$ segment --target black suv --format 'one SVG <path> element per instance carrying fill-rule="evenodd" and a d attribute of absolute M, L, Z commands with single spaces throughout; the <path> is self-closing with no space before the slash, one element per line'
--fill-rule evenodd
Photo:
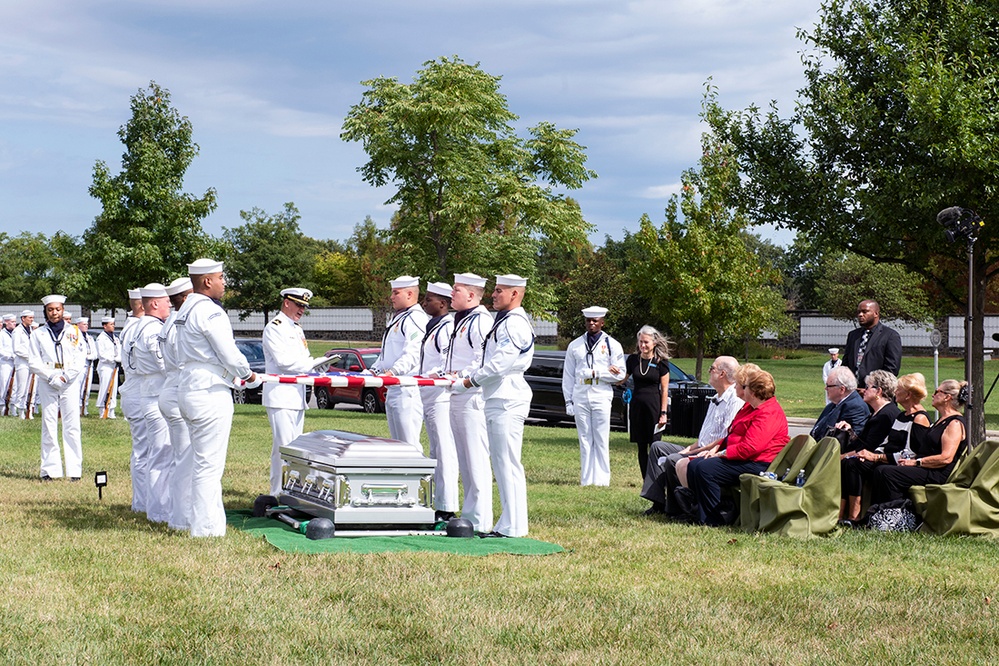
<path fill-rule="evenodd" d="M 562 392 L 562 378 L 565 351 L 535 351 L 531 367 L 523 374 L 533 392 L 529 416 L 555 423 L 573 420 L 565 413 L 565 404 Z M 698 381 L 670 362 L 670 378 L 671 404 L 678 393 L 695 389 L 713 396 L 714 392 L 709 386 Z M 611 413 L 611 428 L 627 429 L 627 406 L 622 399 L 624 388 L 615 385 Z M 677 415 L 671 414 L 671 420 Z M 707 387 L 707 392 L 701 387 Z M 629 378 L 628 385 L 632 383 Z"/>

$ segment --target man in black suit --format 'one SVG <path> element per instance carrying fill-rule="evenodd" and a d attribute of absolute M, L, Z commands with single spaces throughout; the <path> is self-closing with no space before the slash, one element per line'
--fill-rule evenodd
<path fill-rule="evenodd" d="M 875 300 L 865 300 L 859 304 L 857 314 L 859 327 L 849 333 L 843 356 L 843 365 L 854 372 L 858 386 L 865 386 L 865 379 L 870 372 L 880 369 L 897 376 L 900 368 L 902 353 L 901 339 L 898 333 L 880 322 L 880 307 Z"/>
<path fill-rule="evenodd" d="M 864 426 L 870 415 L 870 409 L 857 391 L 857 384 L 852 372 L 844 366 L 839 366 L 832 371 L 826 381 L 826 394 L 830 401 L 820 415 L 810 433 L 813 439 L 818 440 L 825 436 L 827 431 L 838 423 L 844 421 L 848 422 L 855 432 L 859 432 Z"/>

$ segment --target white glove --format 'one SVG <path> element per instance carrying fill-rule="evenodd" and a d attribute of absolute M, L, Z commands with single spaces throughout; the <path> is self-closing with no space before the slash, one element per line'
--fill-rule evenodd
<path fill-rule="evenodd" d="M 371 376 L 375 374 L 369 369 L 366 369 L 362 371 L 358 374 L 364 375 Z"/>
<path fill-rule="evenodd" d="M 574 406 L 572 402 L 568 402 L 565 406 L 566 413 L 569 417 L 574 416 Z"/>
<path fill-rule="evenodd" d="M 310 367 L 314 370 L 322 366 L 327 365 L 339 359 L 339 356 L 335 356 L 331 357 L 319 356 L 321 357 L 312 358 Z"/>
<path fill-rule="evenodd" d="M 261 386 L 263 382 L 262 377 L 258 374 L 254 373 L 252 380 L 245 381 L 243 388 L 248 389 L 253 389 L 257 388 Z"/>
<path fill-rule="evenodd" d="M 66 387 L 67 383 L 63 375 L 52 375 L 48 380 L 48 384 L 53 388 L 60 391 Z"/>
<path fill-rule="evenodd" d="M 452 384 L 450 388 L 452 393 L 459 394 L 465 393 L 469 390 L 464 383 L 464 379 L 459 379 Z"/>
<path fill-rule="evenodd" d="M 583 380 L 587 379 L 591 379 L 594 377 L 594 373 L 593 369 L 589 368 L 583 368 L 578 371 L 578 375 L 579 379 Z"/>

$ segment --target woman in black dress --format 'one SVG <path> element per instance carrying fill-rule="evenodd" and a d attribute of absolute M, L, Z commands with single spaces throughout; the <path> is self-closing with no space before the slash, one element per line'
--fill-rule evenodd
<path fill-rule="evenodd" d="M 932 404 L 939 414 L 939 419 L 927 429 L 913 423 L 910 444 L 916 458 L 900 458 L 896 465 L 883 465 L 875 468 L 872 489 L 872 504 L 907 498 L 911 486 L 944 483 L 967 446 L 966 433 L 962 412 L 969 399 L 968 383 L 954 380 L 943 381 L 932 396 Z"/>
<path fill-rule="evenodd" d="M 656 427 L 667 423 L 669 376 L 669 340 L 652 326 L 643 326 L 639 331 L 637 337 L 637 353 L 630 354 L 626 361 L 627 382 L 628 376 L 634 379 L 634 385 L 629 410 L 629 422 L 630 440 L 638 445 L 638 458 L 643 480 L 646 472 L 649 448 L 652 442 L 660 440 L 660 434 L 655 432 Z"/>

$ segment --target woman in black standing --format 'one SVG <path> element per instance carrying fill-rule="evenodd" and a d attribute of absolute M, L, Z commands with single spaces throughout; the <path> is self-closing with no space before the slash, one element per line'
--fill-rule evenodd
<path fill-rule="evenodd" d="M 638 458 L 643 480 L 646 472 L 649 448 L 652 442 L 659 440 L 660 434 L 655 432 L 656 426 L 663 426 L 667 423 L 668 391 L 670 374 L 669 365 L 669 340 L 653 327 L 646 325 L 637 332 L 637 352 L 630 355 L 626 361 L 627 378 L 633 378 L 634 386 L 629 409 L 629 422 L 630 440 L 638 445 Z"/>

